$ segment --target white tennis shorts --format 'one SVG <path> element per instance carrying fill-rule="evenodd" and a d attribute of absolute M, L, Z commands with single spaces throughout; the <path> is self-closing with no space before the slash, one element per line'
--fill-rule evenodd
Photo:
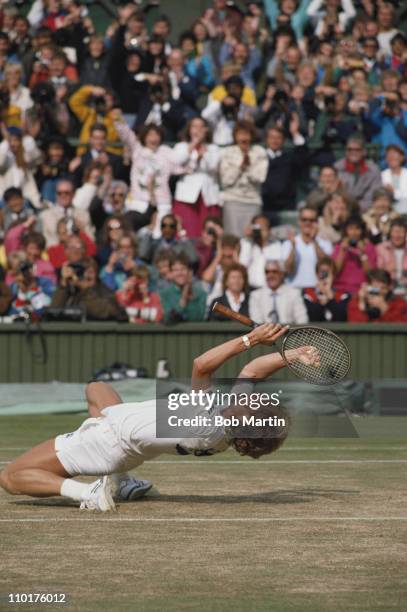
<path fill-rule="evenodd" d="M 104 417 L 100 418 L 90 418 L 84 421 L 77 431 L 57 436 L 55 440 L 55 450 L 59 460 L 70 476 L 83 475 L 105 475 L 125 471 L 131 468 L 131 459 L 120 446 L 117 435 Z"/>

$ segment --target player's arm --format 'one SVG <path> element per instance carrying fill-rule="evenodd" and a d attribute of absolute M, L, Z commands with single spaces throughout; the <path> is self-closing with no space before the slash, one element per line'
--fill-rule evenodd
<path fill-rule="evenodd" d="M 256 358 L 244 366 L 239 375 L 239 379 L 244 378 L 263 380 L 271 376 L 277 371 L 285 367 L 289 363 L 299 360 L 306 365 L 310 365 L 319 366 L 319 353 L 313 346 L 304 346 L 296 349 L 289 350 L 285 352 L 285 357 L 287 361 L 285 361 L 280 353 L 273 353 Z"/>
<path fill-rule="evenodd" d="M 288 330 L 287 326 L 283 327 L 279 324 L 266 323 L 257 327 L 247 334 L 250 343 L 250 347 L 246 347 L 242 336 L 229 341 L 211 349 L 198 357 L 194 360 L 192 374 L 192 384 L 193 388 L 203 389 L 210 386 L 212 376 L 215 371 L 228 360 L 232 357 L 261 344 L 271 345 Z"/>

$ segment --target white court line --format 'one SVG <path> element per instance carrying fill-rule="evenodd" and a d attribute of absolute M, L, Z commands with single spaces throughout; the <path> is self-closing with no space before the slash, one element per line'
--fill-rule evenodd
<path fill-rule="evenodd" d="M 251 523 L 280 522 L 363 522 L 384 522 L 407 521 L 407 516 L 374 516 L 370 517 L 358 516 L 350 516 L 334 517 L 326 516 L 308 517 L 232 517 L 228 518 L 222 517 L 146 517 L 117 517 L 105 518 L 96 514 L 93 518 L 77 517 L 29 517 L 4 519 L 0 519 L 0 523 L 26 523 L 57 522 L 130 522 L 165 523 L 169 522 L 176 523 L 215 523 L 219 522 L 224 523 L 242 522 Z"/>
<path fill-rule="evenodd" d="M 339 460 L 264 460 L 255 462 L 239 460 L 211 460 L 207 461 L 203 460 L 175 460 L 157 460 L 149 461 L 148 465 L 160 464 L 169 465 L 175 464 L 173 465 L 183 464 L 191 466 L 225 465 L 238 464 L 242 466 L 247 465 L 251 465 L 256 466 L 264 464 L 334 464 L 403 464 L 407 463 L 407 459 L 371 459 L 365 460 L 361 459 Z M 0 461 L 0 465 L 6 465 L 10 463 L 9 461 Z"/>
<path fill-rule="evenodd" d="M 173 459 L 175 460 L 153 460 L 148 464 L 176 464 L 199 465 L 214 465 L 225 464 L 253 465 L 272 464 L 378 464 L 402 464 L 407 463 L 407 459 L 369 459 L 365 460 L 361 459 L 339 460 L 271 460 L 262 460 L 253 462 L 249 461 L 235 460 L 211 460 L 207 461 L 181 460 Z"/>
<path fill-rule="evenodd" d="M 362 446 L 356 447 L 338 446 L 326 447 L 322 446 L 306 447 L 291 447 L 283 448 L 278 452 L 290 452 L 319 451 L 323 452 L 326 451 L 330 452 L 337 451 L 345 451 L 349 452 L 362 451 L 372 452 L 387 451 L 407 451 L 407 446 L 384 446 L 382 447 L 375 445 L 373 446 Z M 29 447 L 0 447 L 0 452 L 7 451 L 24 451 L 29 450 Z"/>

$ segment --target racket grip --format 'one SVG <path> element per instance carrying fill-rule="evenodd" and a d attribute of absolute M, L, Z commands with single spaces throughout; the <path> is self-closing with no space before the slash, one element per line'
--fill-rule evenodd
<path fill-rule="evenodd" d="M 252 328 L 256 326 L 256 325 L 250 318 L 246 316 L 236 312 L 218 302 L 216 302 L 211 310 L 228 318 L 239 322 L 244 325 Z"/>

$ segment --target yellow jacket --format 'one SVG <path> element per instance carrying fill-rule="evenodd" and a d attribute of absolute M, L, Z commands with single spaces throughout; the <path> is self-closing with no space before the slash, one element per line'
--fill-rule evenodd
<path fill-rule="evenodd" d="M 7 127 L 15 127 L 22 128 L 22 113 L 20 108 L 16 106 L 10 105 L 6 109 L 4 117 L 4 121 Z"/>
<path fill-rule="evenodd" d="M 241 99 L 242 103 L 248 106 L 256 106 L 256 96 L 254 91 L 252 88 L 245 86 L 243 90 L 243 94 Z M 211 100 L 215 100 L 221 102 L 226 97 L 227 93 L 224 85 L 217 85 L 210 93 Z"/>
<path fill-rule="evenodd" d="M 107 143 L 115 143 L 119 141 L 118 135 L 114 126 L 113 111 L 110 111 L 102 116 L 97 114 L 96 109 L 89 105 L 89 101 L 94 87 L 86 85 L 78 89 L 69 99 L 69 105 L 72 111 L 82 124 L 82 127 L 79 139 L 81 143 L 88 144 L 89 142 L 91 127 L 96 123 L 102 123 L 107 128 Z M 122 145 L 113 146 L 110 144 L 106 147 L 107 152 L 120 155 L 123 150 Z M 87 152 L 87 146 L 79 146 L 77 149 L 77 155 L 79 156 Z"/>

